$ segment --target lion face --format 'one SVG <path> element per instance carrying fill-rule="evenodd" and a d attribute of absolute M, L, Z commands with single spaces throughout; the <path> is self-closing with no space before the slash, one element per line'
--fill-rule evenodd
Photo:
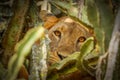
<path fill-rule="evenodd" d="M 92 36 L 89 31 L 89 30 L 84 27 L 70 18 L 66 17 L 67 18 L 64 18 L 59 21 L 49 30 L 48 34 L 51 41 L 50 44 L 50 52 L 49 61 L 47 61 L 51 64 L 55 63 L 63 59 L 73 53 L 80 50 L 80 48 L 83 43 L 88 37 Z"/>

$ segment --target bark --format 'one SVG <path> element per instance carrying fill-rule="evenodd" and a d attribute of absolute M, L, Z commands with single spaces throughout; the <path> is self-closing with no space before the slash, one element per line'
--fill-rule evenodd
<path fill-rule="evenodd" d="M 117 14 L 114 26 L 114 30 L 113 31 L 111 40 L 109 46 L 108 53 L 108 57 L 107 62 L 108 60 L 106 72 L 104 80 L 113 80 L 113 78 L 114 76 L 113 77 L 114 70 L 118 70 L 116 69 L 115 68 L 115 64 L 117 61 L 116 62 L 117 58 L 118 53 L 119 54 L 118 50 L 120 49 L 119 47 L 120 43 L 119 44 L 120 40 L 120 7 L 119 10 Z M 115 80 L 119 80 L 119 78 L 115 78 Z"/>

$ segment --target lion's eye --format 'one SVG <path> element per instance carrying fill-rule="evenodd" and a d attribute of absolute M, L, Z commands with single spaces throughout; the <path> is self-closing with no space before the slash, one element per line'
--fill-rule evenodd
<path fill-rule="evenodd" d="M 59 37 L 61 37 L 61 32 L 57 30 L 58 31 L 54 31 L 54 34 Z"/>
<path fill-rule="evenodd" d="M 82 36 L 78 38 L 78 42 L 83 42 L 87 39 L 83 36 Z"/>

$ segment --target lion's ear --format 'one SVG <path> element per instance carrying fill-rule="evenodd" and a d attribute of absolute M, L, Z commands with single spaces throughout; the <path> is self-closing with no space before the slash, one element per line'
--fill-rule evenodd
<path fill-rule="evenodd" d="M 50 13 L 47 12 L 49 11 L 43 10 L 39 12 L 41 13 L 39 14 L 41 19 L 44 23 L 43 25 L 47 30 L 48 28 L 48 30 L 58 22 L 58 18 L 52 14 Z"/>
<path fill-rule="evenodd" d="M 53 26 L 57 23 L 59 19 L 57 17 L 53 16 L 47 16 L 43 26 L 47 29 L 49 30 L 49 29 L 53 27 L 51 26 Z"/>

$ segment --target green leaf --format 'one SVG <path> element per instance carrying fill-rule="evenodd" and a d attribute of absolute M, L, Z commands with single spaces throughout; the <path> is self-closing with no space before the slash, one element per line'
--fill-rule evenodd
<path fill-rule="evenodd" d="M 85 41 L 81 47 L 80 51 L 80 55 L 78 56 L 78 60 L 76 64 L 78 68 L 78 69 L 82 70 L 86 70 L 88 73 L 92 74 L 86 67 L 83 61 L 84 61 L 86 56 L 89 54 L 91 54 L 91 53 L 94 48 L 94 44 L 95 46 L 94 42 L 94 38 L 92 37 L 89 38 Z"/>
<path fill-rule="evenodd" d="M 55 80 L 59 79 L 60 75 L 59 77 L 60 74 L 65 75 L 70 74 L 68 73 L 72 73 L 78 70 L 75 64 L 76 64 L 77 59 L 80 53 L 81 52 L 76 52 L 70 55 L 66 58 L 59 62 L 54 64 L 51 66 L 50 66 L 48 74 L 47 80 Z"/>
<path fill-rule="evenodd" d="M 9 62 L 8 67 L 8 72 L 7 79 L 5 80 L 15 80 L 16 77 L 18 72 L 22 65 L 26 56 L 27 56 L 31 49 L 31 48 L 35 41 L 36 41 L 42 37 L 44 32 L 44 28 L 40 26 L 39 26 L 37 27 L 36 27 L 28 31 L 24 38 L 15 46 L 15 50 L 16 54 L 13 55 Z"/>
<path fill-rule="evenodd" d="M 100 26 L 98 26 L 102 28 L 98 30 L 100 31 L 101 30 L 105 31 L 104 32 L 105 39 L 104 37 L 105 43 L 104 42 L 105 47 L 104 45 L 106 51 L 107 49 L 109 44 L 109 40 L 110 41 L 113 28 L 114 20 L 114 16 L 112 10 L 112 8 L 108 5 L 110 5 L 109 2 L 107 4 L 105 0 L 96 0 L 96 4 L 99 12 L 99 16 L 100 20 L 99 18 L 100 22 L 99 20 Z M 99 37 L 98 41 L 100 39 Z"/>
<path fill-rule="evenodd" d="M 56 0 L 50 0 L 50 3 L 57 7 L 59 9 L 66 14 L 70 16 L 77 17 L 78 15 L 78 10 L 76 6 L 72 5 L 72 2 L 71 1 L 69 2 L 62 1 L 64 2 Z"/>
<path fill-rule="evenodd" d="M 98 9 L 96 4 L 94 0 L 87 0 L 86 3 L 87 11 L 86 9 L 88 19 L 90 23 L 93 27 L 95 32 L 95 36 L 97 40 L 97 44 L 100 46 L 99 50 L 100 48 L 99 52 L 100 51 L 99 53 L 104 53 L 104 39 L 105 35 L 104 37 L 103 27 L 102 29 L 101 24 L 100 20 L 102 20 L 100 18 L 101 16 Z"/>

